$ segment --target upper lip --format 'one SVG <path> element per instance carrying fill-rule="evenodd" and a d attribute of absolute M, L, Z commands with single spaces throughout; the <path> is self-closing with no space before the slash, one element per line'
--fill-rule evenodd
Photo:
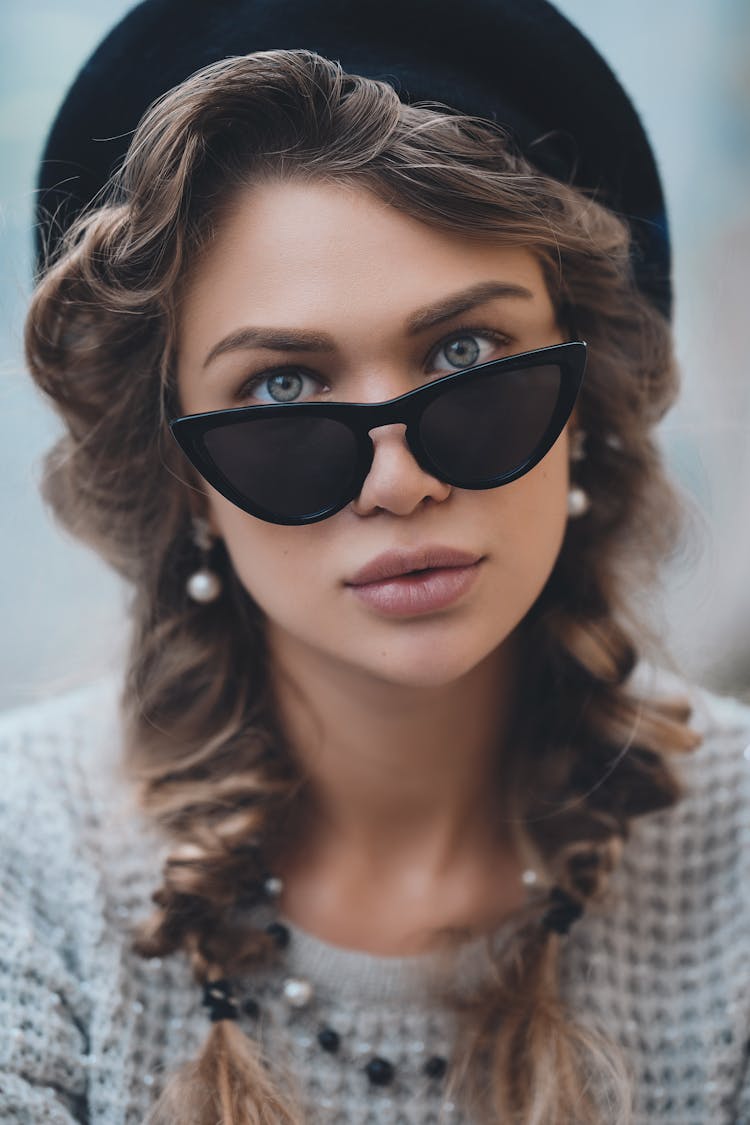
<path fill-rule="evenodd" d="M 431 545 L 415 550 L 396 549 L 384 552 L 358 570 L 346 584 L 356 586 L 384 580 L 415 571 L 443 567 L 457 567 L 473 565 L 483 557 L 475 553 L 440 545 Z"/>

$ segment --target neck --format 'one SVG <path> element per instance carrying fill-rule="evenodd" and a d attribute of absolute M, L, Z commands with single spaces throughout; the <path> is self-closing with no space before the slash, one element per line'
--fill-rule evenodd
<path fill-rule="evenodd" d="M 441 687 L 418 688 L 382 681 L 342 666 L 332 667 L 286 636 L 273 638 L 274 695 L 285 732 L 305 778 L 304 845 L 308 850 L 312 839 L 329 842 L 350 855 L 367 856 L 368 865 L 392 868 L 392 860 L 418 854 L 435 875 L 459 854 L 490 846 L 497 837 L 502 755 L 512 719 L 512 704 L 517 687 L 515 649 L 509 640 L 460 679 Z"/>

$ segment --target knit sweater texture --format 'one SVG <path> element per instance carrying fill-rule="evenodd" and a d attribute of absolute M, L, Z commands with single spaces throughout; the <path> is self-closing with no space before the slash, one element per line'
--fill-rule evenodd
<path fill-rule="evenodd" d="M 158 884 L 165 843 L 139 812 L 122 771 L 118 676 L 108 676 L 84 687 L 0 715 L 0 1121 L 9 1125 L 141 1125 L 167 1074 L 198 1051 L 211 1025 L 184 954 L 144 961 L 130 950 L 131 926 L 151 912 L 150 894 Z M 635 820 L 605 902 L 590 906 L 562 943 L 561 988 L 576 1020 L 605 1029 L 623 1048 L 635 1079 L 635 1125 L 750 1125 L 750 1081 L 747 1070 L 750 996 L 750 706 L 679 680 L 694 707 L 691 724 L 705 739 L 697 752 L 674 760 L 688 793 L 676 807 Z M 323 1125 L 432 1125 L 439 1121 L 466 1123 L 459 1107 L 445 1107 L 442 1080 L 423 1073 L 427 1058 L 449 1054 L 454 1020 L 435 987 L 435 956 L 385 957 L 337 948 L 293 926 L 282 964 L 239 984 L 240 1024 L 292 1072 L 311 1121 Z M 476 987 L 481 977 L 479 943 L 469 941 L 461 951 L 453 977 L 457 987 Z M 306 979 L 314 991 L 310 1004 L 294 1009 L 281 996 L 288 977 Z M 393 1082 L 372 1086 L 363 1068 L 374 1055 L 394 1063 Z M 336 1030 L 341 1044 L 337 1053 L 323 1051 L 316 1035 L 322 1025 Z"/>

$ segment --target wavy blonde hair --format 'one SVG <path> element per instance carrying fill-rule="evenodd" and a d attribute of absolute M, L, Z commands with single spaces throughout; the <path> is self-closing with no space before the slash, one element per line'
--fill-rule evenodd
<path fill-rule="evenodd" d="M 278 50 L 224 60 L 200 71 L 154 104 L 141 121 L 119 174 L 70 232 L 34 292 L 25 340 L 30 371 L 63 417 L 67 431 L 47 455 L 42 493 L 64 526 L 92 546 L 132 585 L 132 635 L 122 701 L 128 764 L 144 808 L 174 843 L 153 896 L 157 911 L 141 925 L 136 947 L 144 957 L 187 950 L 199 982 L 253 971 L 275 955 L 267 932 L 239 926 L 237 908 L 255 902 L 280 840 L 279 827 L 301 799 L 298 769 L 272 706 L 262 614 L 235 575 L 221 543 L 214 548 L 213 566 L 223 574 L 225 596 L 209 606 L 191 603 L 184 588 L 196 562 L 190 531 L 196 493 L 186 478 L 187 467 L 166 426 L 176 404 L 174 342 L 179 292 L 234 197 L 259 179 L 294 177 L 357 184 L 433 227 L 529 248 L 538 257 L 560 316 L 571 316 L 589 347 L 588 371 L 577 406 L 589 453 L 577 472 L 593 503 L 585 518 L 571 522 L 551 577 L 522 625 L 524 672 L 512 744 L 525 748 L 508 763 L 506 815 L 562 887 L 580 903 L 602 897 L 634 817 L 673 805 L 681 793 L 667 756 L 696 747 L 688 701 L 642 699 L 627 682 L 643 652 L 669 659 L 636 607 L 681 537 L 681 505 L 665 475 L 652 430 L 676 397 L 678 384 L 669 325 L 633 285 L 630 232 L 622 220 L 582 192 L 535 171 L 499 127 L 435 103 L 404 106 L 389 84 L 356 76 L 310 51 Z M 578 1025 L 564 1007 L 557 982 L 561 937 L 541 924 L 544 901 L 519 910 L 512 942 L 498 953 L 492 982 L 461 1013 L 459 1053 L 451 1074 L 452 1089 L 479 1121 L 526 1125 L 622 1125 L 630 1119 L 632 1077 L 618 1048 L 603 1031 Z M 170 1078 L 148 1118 L 151 1125 L 299 1125 L 304 1119 L 237 1022 L 211 1024 L 201 1055 Z M 606 1106 L 593 1091 L 607 1089 Z"/>

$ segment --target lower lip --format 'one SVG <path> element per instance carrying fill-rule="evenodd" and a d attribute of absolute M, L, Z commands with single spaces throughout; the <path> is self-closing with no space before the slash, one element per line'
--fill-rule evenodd
<path fill-rule="evenodd" d="M 442 609 L 454 603 L 469 590 L 477 578 L 480 562 L 467 566 L 439 568 L 362 585 L 350 587 L 354 595 L 369 607 L 386 616 L 417 616 Z"/>

